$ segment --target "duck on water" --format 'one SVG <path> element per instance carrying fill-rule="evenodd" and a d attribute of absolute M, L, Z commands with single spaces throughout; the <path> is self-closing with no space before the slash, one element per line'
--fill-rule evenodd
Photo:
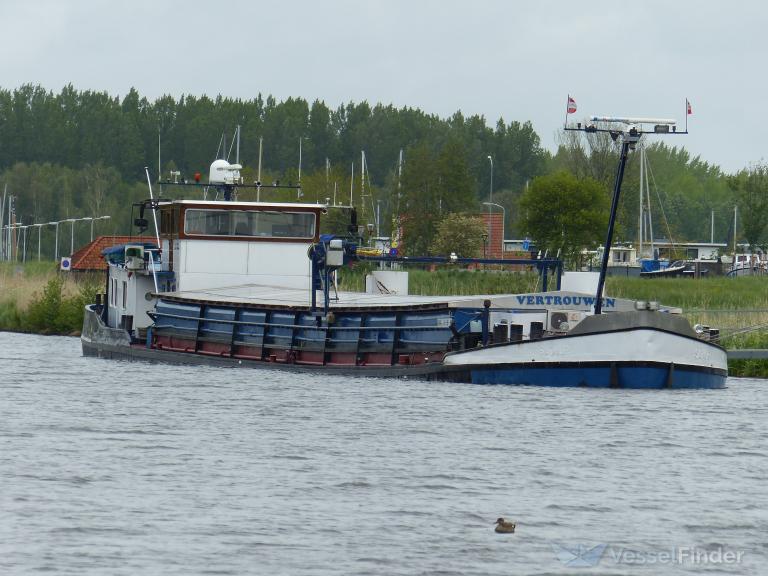
<path fill-rule="evenodd" d="M 508 521 L 501 517 L 496 520 L 495 531 L 497 533 L 515 533 L 516 524 L 512 522 Z"/>

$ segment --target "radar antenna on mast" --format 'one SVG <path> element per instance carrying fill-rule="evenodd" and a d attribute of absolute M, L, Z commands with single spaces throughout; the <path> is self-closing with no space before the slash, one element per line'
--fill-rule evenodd
<path fill-rule="evenodd" d="M 588 123 L 577 122 L 569 125 L 567 120 L 569 115 L 575 113 L 577 109 L 575 100 L 568 94 L 564 131 L 579 131 L 587 133 L 609 133 L 614 142 L 622 141 L 612 198 L 607 234 L 603 252 L 595 301 L 595 314 L 602 314 L 602 297 L 621 188 L 627 157 L 630 150 L 634 150 L 642 136 L 646 134 L 666 135 L 679 134 L 687 134 L 687 116 L 691 114 L 690 102 L 686 99 L 686 115 L 685 130 L 677 131 L 677 121 L 673 119 L 648 117 L 614 116 L 591 116 Z M 653 127 L 648 130 L 647 126 Z"/>

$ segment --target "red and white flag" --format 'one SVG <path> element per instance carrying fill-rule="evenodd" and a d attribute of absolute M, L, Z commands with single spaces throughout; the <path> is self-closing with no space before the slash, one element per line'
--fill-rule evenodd
<path fill-rule="evenodd" d="M 575 101 L 572 97 L 568 96 L 567 107 L 567 114 L 571 114 L 576 112 L 577 110 L 577 106 Z"/>
<path fill-rule="evenodd" d="M 687 98 L 686 101 L 686 107 L 687 115 L 691 115 L 692 113 L 692 108 L 690 103 Z"/>

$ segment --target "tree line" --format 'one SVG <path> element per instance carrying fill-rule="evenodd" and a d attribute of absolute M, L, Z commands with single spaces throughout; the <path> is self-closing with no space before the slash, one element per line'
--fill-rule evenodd
<path fill-rule="evenodd" d="M 58 94 L 36 85 L 25 85 L 15 89 L 0 89 L 0 184 L 16 197 L 16 218 L 29 223 L 108 214 L 112 217 L 100 232 L 129 233 L 131 203 L 147 196 L 143 168 L 149 167 L 153 180 L 177 170 L 188 179 L 197 171 L 206 179 L 210 163 L 218 156 L 234 160 L 234 130 L 240 126 L 240 160 L 246 180 L 255 182 L 260 143 L 263 147 L 261 181 L 298 184 L 300 155 L 302 196 L 284 191 L 261 199 L 315 201 L 357 205 L 365 223 L 375 223 L 377 233 L 389 235 L 398 214 L 412 252 L 430 252 L 440 221 L 451 213 L 479 213 L 488 199 L 505 208 L 507 236 L 540 235 L 544 245 L 551 236 L 532 229 L 530 213 L 556 201 L 557 180 L 547 185 L 546 178 L 565 172 L 583 184 L 597 215 L 574 215 L 573 221 L 596 230 L 606 203 L 590 199 L 608 197 L 617 153 L 610 143 L 563 137 L 554 155 L 543 148 L 531 122 L 498 120 L 492 125 L 481 115 L 466 117 L 459 112 L 445 119 L 414 108 L 364 102 L 343 104 L 333 109 L 321 101 L 290 98 L 283 101 L 259 94 L 251 99 L 186 95 L 177 98 L 166 95 L 151 101 L 132 88 L 124 97 L 66 86 Z M 711 213 L 715 213 L 716 241 L 726 241 L 732 233 L 732 206 L 741 202 L 752 216 L 760 211 L 760 196 L 751 183 L 746 195 L 748 168 L 741 177 L 729 176 L 685 150 L 656 142 L 647 148 L 658 200 L 651 209 L 664 235 L 680 241 L 709 239 Z M 635 161 L 628 166 L 618 234 L 627 241 L 636 237 L 639 172 Z M 76 231 L 78 245 L 88 240 L 86 225 Z M 762 231 L 752 237 L 763 241 Z M 365 177 L 360 169 L 365 156 Z M 586 243 L 584 234 L 573 236 Z"/>

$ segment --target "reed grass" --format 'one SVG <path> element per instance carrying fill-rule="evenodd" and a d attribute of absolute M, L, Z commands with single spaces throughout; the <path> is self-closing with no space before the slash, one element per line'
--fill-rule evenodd
<path fill-rule="evenodd" d="M 636 278 L 608 277 L 606 284 L 606 292 L 612 296 L 641 300 L 655 300 L 669 306 L 676 306 L 688 310 L 724 310 L 768 309 L 768 280 L 760 277 L 743 277 L 731 278 L 717 277 L 697 279 L 683 278 L 654 279 Z"/>
<path fill-rule="evenodd" d="M 433 269 L 409 268 L 409 294 L 430 296 L 483 294 L 484 295 L 533 292 L 541 290 L 541 282 L 539 274 L 525 271 L 481 270 L 471 270 L 437 266 Z M 370 273 L 375 267 L 366 265 L 340 271 L 341 287 L 348 291 L 365 291 L 365 275 Z"/>
<path fill-rule="evenodd" d="M 94 300 L 96 292 L 100 289 L 100 276 L 82 276 L 59 272 L 57 264 L 52 262 L 32 262 L 24 264 L 4 262 L 0 264 L 0 330 L 30 332 L 45 334 L 72 334 L 79 333 L 83 320 L 83 307 Z"/>
<path fill-rule="evenodd" d="M 764 331 L 735 334 L 724 338 L 722 342 L 723 346 L 729 349 L 768 349 L 768 333 Z M 731 360 L 728 362 L 729 374 L 733 376 L 743 377 L 764 378 L 768 377 L 768 360 L 752 359 L 747 360 Z"/>

